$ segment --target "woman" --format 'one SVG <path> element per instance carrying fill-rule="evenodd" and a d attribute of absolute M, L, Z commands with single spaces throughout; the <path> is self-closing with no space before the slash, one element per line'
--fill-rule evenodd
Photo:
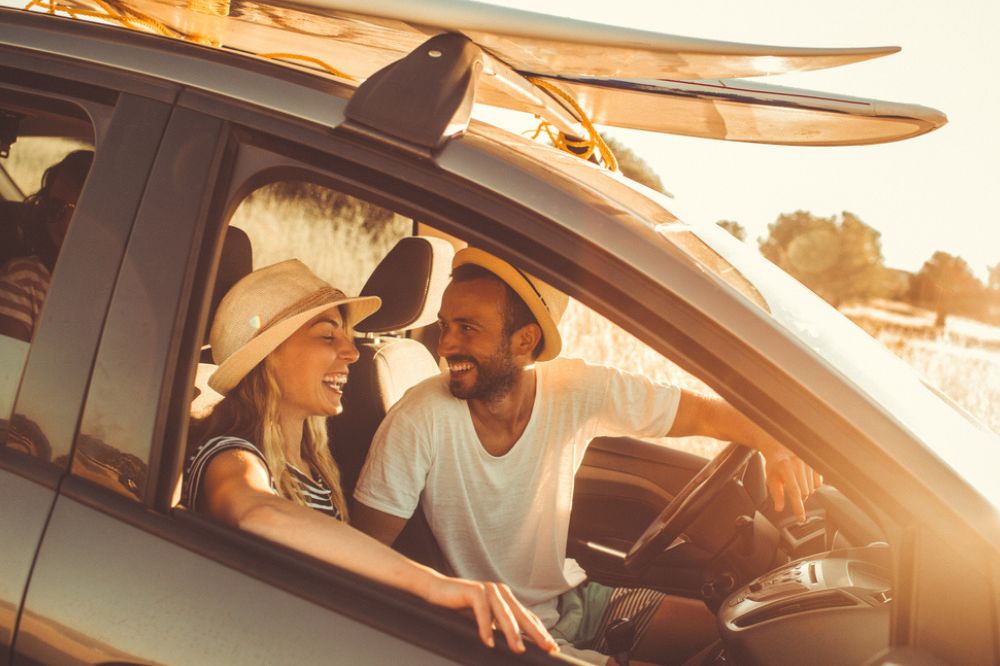
<path fill-rule="evenodd" d="M 209 336 L 217 367 L 208 384 L 225 397 L 207 416 L 193 423 L 191 440 L 194 450 L 185 473 L 185 505 L 217 519 L 448 608 L 471 608 L 483 642 L 493 646 L 492 624 L 503 632 L 512 651 L 523 652 L 522 631 L 546 651 L 555 651 L 555 644 L 538 619 L 518 602 L 505 585 L 450 578 L 403 556 L 346 524 L 347 507 L 339 485 L 339 473 L 327 445 L 325 418 L 342 412 L 341 398 L 351 364 L 359 357 L 351 336 L 352 326 L 379 308 L 378 297 L 349 298 L 316 276 L 295 258 L 256 271 L 239 281 L 221 301 Z"/>
<path fill-rule="evenodd" d="M 48 290 L 56 261 L 79 197 L 94 157 L 93 150 L 77 150 L 69 154 L 58 163 L 49 167 L 43 175 L 41 188 L 24 200 L 23 215 L 16 226 L 4 229 L 4 246 L 0 246 L 0 253 L 4 258 L 12 257 L 0 272 L 0 334 L 30 342 Z"/>

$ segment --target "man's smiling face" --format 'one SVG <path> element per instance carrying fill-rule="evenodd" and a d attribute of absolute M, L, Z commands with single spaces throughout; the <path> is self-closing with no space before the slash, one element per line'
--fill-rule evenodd
<path fill-rule="evenodd" d="M 510 390 L 520 369 L 512 354 L 510 337 L 505 332 L 503 313 L 507 289 L 499 280 L 485 278 L 451 283 L 444 293 L 439 317 L 440 335 L 437 353 L 447 361 L 450 374 L 450 391 L 459 399 L 489 401 L 501 397 Z"/>

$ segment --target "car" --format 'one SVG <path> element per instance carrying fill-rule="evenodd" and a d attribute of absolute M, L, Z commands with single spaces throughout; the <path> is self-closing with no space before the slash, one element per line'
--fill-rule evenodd
<path fill-rule="evenodd" d="M 446 85 L 404 56 L 394 75 L 420 82 L 428 94 L 401 100 L 398 86 L 358 84 L 237 52 L 134 30 L 135 13 L 112 25 L 0 8 L 0 112 L 13 133 L 12 159 L 25 150 L 39 170 L 76 146 L 96 152 L 30 342 L 0 336 L 0 663 L 558 663 L 563 657 L 485 648 L 467 618 L 211 520 L 177 504 L 193 403 L 211 396 L 204 385 L 206 332 L 220 293 L 249 268 L 297 255 L 349 292 L 371 289 L 380 270 L 392 277 L 380 293 L 407 306 L 416 275 L 384 258 L 418 238 L 431 249 L 467 243 L 495 253 L 568 293 L 587 316 L 621 328 L 605 345 L 611 361 L 635 362 L 650 375 L 664 358 L 714 390 L 823 474 L 827 485 L 809 501 L 806 523 L 773 511 L 767 500 L 760 458 L 733 442 L 711 460 L 650 441 L 621 437 L 593 442 L 577 476 L 568 550 L 596 581 L 647 586 L 702 600 L 717 614 L 721 640 L 698 663 L 777 664 L 1000 664 L 1000 485 L 986 462 L 996 455 L 997 437 L 944 398 L 889 352 L 795 281 L 720 229 L 687 224 L 670 212 L 670 200 L 588 160 L 469 118 L 473 85 L 458 75 Z M 358 341 L 370 357 L 389 344 L 414 345 L 433 360 L 433 327 L 415 315 L 384 323 Z M 374 425 L 338 423 L 330 423 L 341 464 L 355 473 L 368 443 L 355 433 Z M 452 34 L 416 53 L 468 53 L 447 63 L 462 75 L 476 68 L 476 44 Z M 29 188 L 15 173 L 31 167 L 5 162 L 3 198 L 16 207 Z M 401 550 L 433 564 L 435 548 L 416 521 Z M 354 382 L 345 415 L 382 416 Z M 649 354 L 635 359 L 621 341 L 635 339 Z M 576 319 L 566 337 L 595 334 Z"/>

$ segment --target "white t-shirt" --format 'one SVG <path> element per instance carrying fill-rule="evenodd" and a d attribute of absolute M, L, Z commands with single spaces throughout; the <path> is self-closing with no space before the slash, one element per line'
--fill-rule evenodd
<path fill-rule="evenodd" d="M 432 530 L 448 562 L 460 577 L 503 582 L 550 627 L 557 621 L 556 597 L 586 580 L 585 573 L 574 560 L 565 558 L 575 476 L 590 440 L 599 436 L 664 436 L 670 429 L 679 403 L 680 389 L 606 367 L 590 365 L 580 360 L 558 359 L 536 365 L 537 380 L 533 410 L 523 434 L 507 454 L 497 457 L 486 452 L 477 436 L 467 402 L 450 394 L 447 374 L 430 378 L 408 391 L 389 413 L 376 434 L 354 495 L 364 505 L 408 520 L 420 502 Z"/>

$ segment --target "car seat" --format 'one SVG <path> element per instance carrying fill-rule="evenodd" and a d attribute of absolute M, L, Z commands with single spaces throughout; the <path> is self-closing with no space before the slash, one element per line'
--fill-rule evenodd
<path fill-rule="evenodd" d="M 354 328 L 365 336 L 357 341 L 359 360 L 351 366 L 349 383 L 343 397 L 344 412 L 328 420 L 331 447 L 339 466 L 344 494 L 350 500 L 376 430 L 387 412 L 410 387 L 441 372 L 434 356 L 424 344 L 401 334 L 436 323 L 442 294 L 449 280 L 454 249 L 448 241 L 432 237 L 406 237 L 399 241 L 373 271 L 361 292 L 362 296 L 380 296 L 383 306 L 374 314 Z M 396 549 L 439 570 L 445 570 L 444 561 L 419 508 L 395 544 Z"/>
<path fill-rule="evenodd" d="M 28 217 L 28 204 L 17 201 L 0 200 L 0 267 L 6 264 L 10 259 L 31 254 L 30 248 L 25 240 L 24 225 Z"/>
<path fill-rule="evenodd" d="M 208 378 L 217 367 L 213 362 L 208 344 L 208 337 L 214 315 L 221 300 L 233 285 L 253 270 L 252 246 L 248 235 L 241 228 L 228 226 L 223 242 L 215 282 L 210 303 L 204 342 L 199 363 L 196 372 L 194 391 L 191 407 L 191 415 L 197 417 L 205 415 L 213 405 L 223 397 L 207 385 Z M 171 506 L 176 506 L 181 499 L 182 473 L 176 482 L 172 497 Z M 184 460 L 182 464 L 186 464 L 186 453 L 182 453 Z"/>

